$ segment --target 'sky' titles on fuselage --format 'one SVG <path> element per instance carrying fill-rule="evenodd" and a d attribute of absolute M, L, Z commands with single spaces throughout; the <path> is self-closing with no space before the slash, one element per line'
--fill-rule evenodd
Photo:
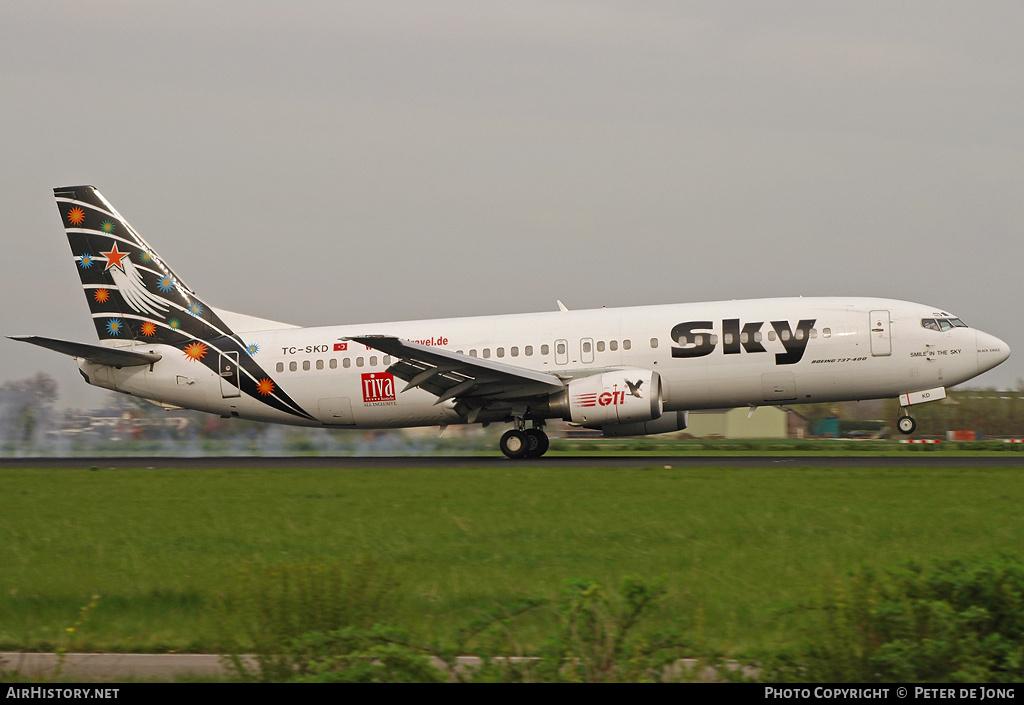
<path fill-rule="evenodd" d="M 690 321 L 678 324 L 671 331 L 671 340 L 688 347 L 672 347 L 672 356 L 676 358 L 687 358 L 702 357 L 710 354 L 717 348 L 717 338 L 712 338 L 714 331 L 712 321 Z M 755 353 L 768 352 L 757 336 L 765 322 L 761 321 L 742 324 L 740 319 L 722 319 L 722 342 L 724 354 Z M 816 319 L 802 319 L 794 332 L 788 321 L 771 321 L 772 326 L 784 348 L 785 353 L 776 353 L 776 365 L 796 364 L 802 358 Z"/>

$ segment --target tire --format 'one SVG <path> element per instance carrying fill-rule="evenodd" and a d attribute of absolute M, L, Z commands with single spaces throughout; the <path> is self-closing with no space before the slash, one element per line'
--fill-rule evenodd
<path fill-rule="evenodd" d="M 912 433 L 916 430 L 916 422 L 911 416 L 904 416 L 899 418 L 897 423 L 898 429 L 902 434 L 908 435 Z"/>
<path fill-rule="evenodd" d="M 512 429 L 503 434 L 499 442 L 499 446 L 503 454 L 510 459 L 517 459 L 525 457 L 530 448 L 530 443 L 525 433 L 516 429 Z"/>
<path fill-rule="evenodd" d="M 526 457 L 541 457 L 546 453 L 549 447 L 549 440 L 546 434 L 541 429 L 533 428 L 525 431 L 529 446 L 529 449 Z"/>

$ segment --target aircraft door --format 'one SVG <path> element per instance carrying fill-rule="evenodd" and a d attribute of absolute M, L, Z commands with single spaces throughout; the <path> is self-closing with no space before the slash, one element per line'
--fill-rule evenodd
<path fill-rule="evenodd" d="M 762 382 L 763 400 L 771 402 L 788 401 L 792 401 L 797 399 L 795 376 L 792 372 L 773 372 L 762 374 Z"/>
<path fill-rule="evenodd" d="M 219 371 L 221 390 L 223 398 L 231 398 L 240 396 L 238 357 L 238 352 L 225 352 L 220 354 L 219 363 Z"/>
<path fill-rule="evenodd" d="M 886 310 L 875 310 L 870 312 L 870 321 L 871 351 L 873 356 L 887 356 L 891 355 L 890 319 L 890 313 Z"/>
<path fill-rule="evenodd" d="M 318 404 L 319 408 L 321 421 L 326 425 L 355 426 L 355 421 L 353 415 L 350 399 L 346 397 L 341 397 L 337 398 L 330 398 L 320 399 Z"/>
<path fill-rule="evenodd" d="M 568 345 L 567 340 L 563 339 L 555 340 L 555 361 L 557 365 L 568 365 Z"/>
<path fill-rule="evenodd" d="M 594 341 L 590 338 L 583 338 L 580 342 L 580 351 L 581 357 L 580 359 L 582 363 L 594 363 Z"/>

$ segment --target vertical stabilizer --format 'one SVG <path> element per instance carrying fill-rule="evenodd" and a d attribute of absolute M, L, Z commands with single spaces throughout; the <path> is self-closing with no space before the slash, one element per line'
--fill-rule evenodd
<path fill-rule="evenodd" d="M 98 336 L 102 345 L 120 347 L 126 343 L 130 347 L 164 345 L 174 346 L 190 362 L 205 366 L 223 378 L 232 395 L 245 394 L 289 414 L 310 418 L 272 379 L 256 360 L 259 344 L 247 343 L 229 327 L 218 313 L 186 286 L 104 197 L 92 185 L 54 188 L 55 197 Z M 265 331 L 273 322 L 236 315 L 238 321 L 259 321 Z"/>
<path fill-rule="evenodd" d="M 98 336 L 104 342 L 132 340 L 142 343 L 165 343 L 175 345 L 191 339 L 208 339 L 232 333 L 211 308 L 188 288 L 97 190 L 91 186 L 55 188 L 54 193 Z"/>

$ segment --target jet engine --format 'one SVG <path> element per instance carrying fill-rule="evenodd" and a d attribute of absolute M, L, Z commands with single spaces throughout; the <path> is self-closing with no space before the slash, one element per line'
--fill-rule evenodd
<path fill-rule="evenodd" d="M 663 394 L 661 377 L 657 372 L 643 369 L 623 369 L 571 380 L 564 391 L 550 402 L 552 410 L 560 414 L 564 420 L 592 428 L 599 428 L 609 424 L 621 424 L 651 421 L 662 416 L 663 408 Z"/>
<path fill-rule="evenodd" d="M 649 435 L 679 431 L 685 429 L 688 424 L 688 411 L 678 411 L 663 414 L 660 418 L 649 421 L 620 424 L 606 424 L 600 428 L 605 437 L 615 437 Z"/>

